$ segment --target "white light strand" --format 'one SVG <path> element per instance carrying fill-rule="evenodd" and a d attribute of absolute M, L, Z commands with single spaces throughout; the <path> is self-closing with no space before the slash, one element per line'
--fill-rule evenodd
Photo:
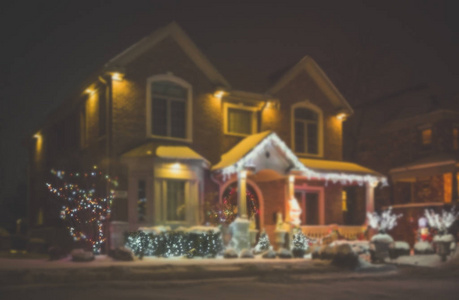
<path fill-rule="evenodd" d="M 268 144 L 276 144 L 293 164 L 294 169 L 298 170 L 303 175 L 309 179 L 313 179 L 322 180 L 335 183 L 339 182 L 342 184 L 351 184 L 355 182 L 362 186 L 365 182 L 373 185 L 375 183 L 381 182 L 383 186 L 387 186 L 388 182 L 386 177 L 382 177 L 370 175 L 361 175 L 330 172 L 318 172 L 308 168 L 302 164 L 298 158 L 290 149 L 275 133 L 272 133 L 256 146 L 236 163 L 230 166 L 223 168 L 221 172 L 225 181 L 230 178 L 232 174 L 238 173 L 243 170 L 247 165 L 251 165 L 254 158 L 262 153 Z"/>

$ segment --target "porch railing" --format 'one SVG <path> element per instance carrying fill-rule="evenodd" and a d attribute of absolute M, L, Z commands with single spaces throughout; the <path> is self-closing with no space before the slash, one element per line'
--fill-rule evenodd
<path fill-rule="evenodd" d="M 317 239 L 321 239 L 329 235 L 333 230 L 337 230 L 340 236 L 344 237 L 345 239 L 349 239 L 351 240 L 356 239 L 364 233 L 366 229 L 366 226 L 350 226 L 328 225 L 316 225 L 314 226 L 301 226 L 302 232 L 307 236 L 311 238 Z"/>

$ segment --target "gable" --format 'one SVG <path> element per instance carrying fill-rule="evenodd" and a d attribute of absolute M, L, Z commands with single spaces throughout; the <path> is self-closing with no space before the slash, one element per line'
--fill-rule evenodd
<path fill-rule="evenodd" d="M 323 93 L 337 111 L 341 111 L 351 115 L 353 111 L 350 105 L 325 73 L 313 59 L 308 56 L 306 56 L 282 76 L 272 87 L 267 90 L 268 94 L 274 95 L 298 77 L 307 72 L 309 76 Z"/>
<path fill-rule="evenodd" d="M 119 54 L 108 62 L 105 66 L 106 70 L 120 69 L 124 68 L 129 64 L 168 38 L 172 38 L 183 51 L 206 76 L 215 86 L 222 86 L 230 89 L 230 84 L 210 62 L 183 30 L 179 26 L 177 23 L 174 22 L 166 26 L 157 30 L 150 35 L 146 37 Z"/>

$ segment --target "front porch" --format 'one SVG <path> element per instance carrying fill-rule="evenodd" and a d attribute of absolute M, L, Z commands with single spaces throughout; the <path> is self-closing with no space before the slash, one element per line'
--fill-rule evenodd
<path fill-rule="evenodd" d="M 222 156 L 221 162 L 212 168 L 212 175 L 219 186 L 220 201 L 228 201 L 225 197 L 229 187 L 236 189 L 237 199 L 237 216 L 239 220 L 255 219 L 256 230 L 265 230 L 271 240 L 275 240 L 275 233 L 281 223 L 289 236 L 293 228 L 299 226 L 307 236 L 320 239 L 328 235 L 334 230 L 340 235 L 346 238 L 355 239 L 363 236 L 366 212 L 374 212 L 374 188 L 381 184 L 386 184 L 386 178 L 378 173 L 353 163 L 315 159 L 298 158 L 273 132 L 266 132 L 248 137 Z M 361 223 L 350 226 L 326 225 L 329 224 L 345 224 L 343 215 L 348 209 L 348 194 L 346 190 L 350 187 L 356 189 L 359 195 L 360 205 Z M 253 210 L 247 200 L 250 194 L 256 194 L 256 202 L 258 206 Z M 249 224 L 242 227 L 247 236 Z"/>

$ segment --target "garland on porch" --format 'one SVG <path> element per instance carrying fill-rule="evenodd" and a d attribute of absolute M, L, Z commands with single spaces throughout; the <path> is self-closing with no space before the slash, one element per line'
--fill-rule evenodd
<path fill-rule="evenodd" d="M 74 241 L 81 242 L 92 248 L 94 253 L 100 253 L 102 245 L 106 240 L 104 233 L 104 222 L 110 217 L 110 207 L 113 197 L 113 192 L 107 192 L 107 187 L 113 187 L 118 185 L 117 181 L 99 171 L 85 172 L 86 173 L 74 172 L 67 173 L 64 171 L 59 171 L 52 169 L 51 173 L 54 177 L 54 183 L 46 183 L 48 190 L 62 205 L 60 215 Z"/>
<path fill-rule="evenodd" d="M 214 225 L 223 224 L 228 224 L 232 223 L 237 216 L 238 212 L 237 197 L 237 185 L 231 187 L 225 191 L 221 204 L 219 203 L 212 206 L 208 208 L 206 212 L 207 218 L 210 223 Z M 259 214 L 259 209 L 257 203 L 257 198 L 254 192 L 253 193 L 248 187 L 246 190 L 246 194 L 248 213 L 248 217 L 251 218 L 251 217 Z"/>

